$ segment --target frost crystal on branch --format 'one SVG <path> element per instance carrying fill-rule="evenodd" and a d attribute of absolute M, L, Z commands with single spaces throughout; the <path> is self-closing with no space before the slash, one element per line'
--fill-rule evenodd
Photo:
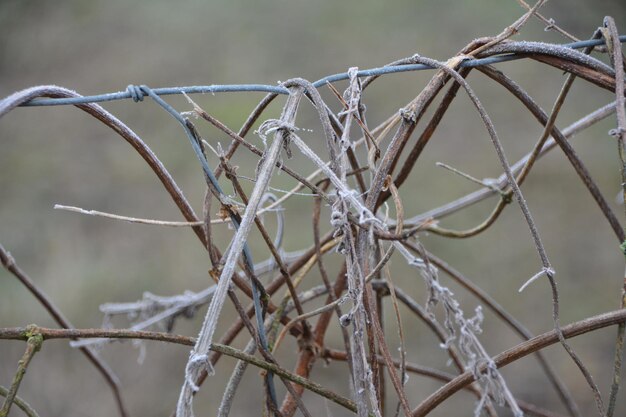
<path fill-rule="evenodd" d="M 459 303 L 450 289 L 440 284 L 437 269 L 427 262 L 412 255 L 402 244 L 396 246 L 399 251 L 405 258 L 410 265 L 417 267 L 425 281 L 428 289 L 427 311 L 435 321 L 433 308 L 441 302 L 444 312 L 444 327 L 447 332 L 445 343 L 441 344 L 442 349 L 448 349 L 454 341 L 466 360 L 465 367 L 473 373 L 474 377 L 482 386 L 483 394 L 475 409 L 475 415 L 479 416 L 482 410 L 493 398 L 498 405 L 508 404 L 516 417 L 521 417 L 523 414 L 502 376 L 476 335 L 482 332 L 481 325 L 483 320 L 482 307 L 477 306 L 473 317 L 466 319 Z M 481 365 L 487 363 L 485 372 L 480 372 Z"/>

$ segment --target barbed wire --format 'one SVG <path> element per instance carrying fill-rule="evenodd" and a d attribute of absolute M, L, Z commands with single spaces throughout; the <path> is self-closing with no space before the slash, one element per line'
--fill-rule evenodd
<path fill-rule="evenodd" d="M 225 84 L 223 85 L 213 85 L 155 88 L 150 90 L 157 96 L 183 94 L 243 92 L 261 92 L 285 95 L 289 95 L 289 89 L 280 86 L 261 84 Z M 104 102 L 131 99 L 136 102 L 141 101 L 147 95 L 130 84 L 125 91 L 115 92 L 88 96 L 65 98 L 39 98 L 31 100 L 20 105 L 25 107 L 32 106 L 46 106 L 69 105 Z M 405 72 L 410 72 L 434 69 L 434 67 L 423 64 L 409 64 L 405 65 L 392 65 L 357 71 L 358 78 Z M 499 56 L 477 59 L 468 59 L 460 64 L 460 68 L 472 68 L 526 58 L 526 54 L 520 53 L 509 53 Z M 326 76 L 314 82 L 313 86 L 318 88 L 327 84 L 349 79 L 348 71 Z M 605 43 L 604 39 L 597 39 L 561 44 L 559 46 L 575 49 L 598 46 Z M 619 37 L 620 42 L 626 42 L 626 34 Z"/>

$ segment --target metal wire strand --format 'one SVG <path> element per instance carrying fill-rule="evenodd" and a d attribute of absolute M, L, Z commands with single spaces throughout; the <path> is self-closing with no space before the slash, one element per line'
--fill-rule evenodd
<path fill-rule="evenodd" d="M 289 91 L 286 87 L 261 84 L 229 84 L 225 85 L 212 85 L 158 88 L 150 89 L 156 96 L 182 94 L 244 92 L 261 92 L 288 95 Z M 147 95 L 140 87 L 129 85 L 125 91 L 72 98 L 42 99 L 35 99 L 22 104 L 21 106 L 43 106 L 70 105 L 131 99 L 136 102 L 141 101 Z M 434 69 L 434 67 L 423 64 L 413 64 L 409 65 L 396 65 L 363 70 L 356 72 L 359 78 L 404 72 L 410 72 Z M 460 64 L 460 68 L 469 67 L 476 67 L 526 58 L 524 53 L 508 53 L 503 55 L 493 57 L 467 60 Z M 325 76 L 312 84 L 317 88 L 338 81 L 348 80 L 351 76 L 346 72 Z M 573 49 L 578 49 L 605 44 L 603 39 L 562 44 L 557 46 Z M 626 42 L 626 34 L 619 37 L 620 42 Z"/>

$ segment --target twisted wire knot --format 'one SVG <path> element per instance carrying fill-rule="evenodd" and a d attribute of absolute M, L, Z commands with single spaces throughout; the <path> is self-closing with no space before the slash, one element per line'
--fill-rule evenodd
<path fill-rule="evenodd" d="M 129 85 L 128 85 L 126 90 L 130 95 L 133 101 L 136 102 L 143 101 L 143 98 L 148 95 L 144 90 L 145 86 L 138 86 L 131 84 Z"/>

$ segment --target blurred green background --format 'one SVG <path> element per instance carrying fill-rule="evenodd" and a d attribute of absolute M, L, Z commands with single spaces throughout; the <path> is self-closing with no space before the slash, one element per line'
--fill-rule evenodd
<path fill-rule="evenodd" d="M 297 76 L 312 80 L 353 67 L 370 68 L 417 53 L 444 61 L 474 38 L 497 34 L 524 12 L 514 0 L 330 1 L 92 1 L 58 1 L 0 0 L 0 97 L 36 84 L 57 84 L 85 95 L 122 90 L 130 83 L 159 87 L 202 84 L 271 83 Z M 0 120 L 0 241 L 77 327 L 97 327 L 101 325 L 100 303 L 139 300 L 145 291 L 167 296 L 208 286 L 208 256 L 191 231 L 130 224 L 53 210 L 56 203 L 138 217 L 183 220 L 159 182 L 132 149 L 111 131 L 73 107 L 18 108 Z M 561 292 L 561 322 L 567 323 L 617 308 L 624 271 L 623 257 L 608 225 L 563 155 L 557 151 L 539 161 L 523 188 L 555 269 Z M 550 288 L 542 279 L 519 295 L 517 288 L 541 267 L 519 209 L 512 204 L 493 227 L 476 238 L 459 241 L 424 235 L 424 245 L 472 278 L 536 334 L 552 329 Z M 475 190 L 477 186 L 434 166 L 438 160 L 480 178 L 497 176 L 502 172 L 485 130 L 466 97 L 461 92 L 401 193 L 409 217 Z M 44 416 L 110 416 L 116 412 L 109 390 L 83 356 L 63 342 L 49 342 L 34 359 L 19 393 Z M 145 363 L 138 365 L 139 350 L 129 343 L 109 344 L 100 352 L 120 377 L 132 415 L 168 416 L 175 405 L 188 355 L 186 348 L 148 343 Z M 138 104 L 128 101 L 103 104 L 150 144 L 200 214 L 205 180 L 178 123 L 148 100 Z M 531 148 L 542 132 L 533 119 L 497 85 L 474 73 L 468 78 L 495 122 L 510 160 L 516 160 Z M 624 208 L 613 202 L 620 180 L 617 147 L 606 131 L 615 127 L 615 118 L 610 118 L 576 137 L 572 142 L 622 221 Z M 626 34 L 626 3 L 620 0 L 552 0 L 541 12 L 579 38 L 586 38 L 611 14 Z M 433 72 L 391 75 L 375 83 L 364 95 L 370 127 L 380 123 L 418 94 Z M 54 326 L 43 309 L 12 276 L 0 270 L 0 327 L 36 324 Z M 563 73 L 534 62 L 520 61 L 497 65 L 525 88 L 544 109 L 550 109 L 564 79 Z M 565 412 L 534 360 L 528 357 L 502 371 L 515 395 L 561 412 Z M 571 341 L 605 393 L 610 383 L 615 328 L 610 328 Z M 202 107 L 236 130 L 263 95 L 255 93 L 194 96 Z M 447 370 L 446 357 L 425 327 L 405 314 L 410 361 Z M 311 243 L 311 198 L 296 196 L 286 206 L 286 250 L 302 249 Z M 612 99 L 610 93 L 577 80 L 556 125 L 564 127 Z M 564 377 L 586 415 L 595 414 L 592 395 L 562 347 L 545 350 L 552 364 Z M 220 361 L 216 377 L 207 381 L 195 403 L 196 415 L 214 415 L 232 360 Z M 482 341 L 493 355 L 520 341 L 487 311 Z M 257 372 L 249 370 L 232 415 L 256 415 L 261 397 Z M 425 300 L 422 278 L 393 257 L 394 281 L 419 301 Z M 24 344 L 4 341 L 0 345 L 0 385 L 9 385 Z M 313 379 L 347 394 L 348 368 L 343 364 L 315 368 Z M 467 228 L 485 219 L 496 200 L 492 199 L 441 222 L 443 226 Z M 303 104 L 297 126 L 314 130 L 302 135 L 316 150 L 323 152 L 321 129 L 310 106 Z M 431 415 L 472 415 L 473 397 L 461 392 Z M 414 375 L 406 387 L 413 406 L 441 384 Z M 557 33 L 545 32 L 541 23 L 531 20 L 517 39 L 565 42 Z M 253 176 L 256 160 L 243 150 L 233 160 L 243 175 Z M 469 315 L 478 302 L 442 275 L 441 279 L 454 290 Z M 196 336 L 204 310 L 193 321 L 179 322 L 174 332 Z M 200 131 L 209 142 L 227 144 L 227 137 L 199 121 Z M 298 155 L 286 163 L 306 174 L 314 167 Z M 312 410 L 326 410 L 322 399 L 307 393 L 305 400 Z M 257 261 L 268 257 L 256 235 L 251 240 Z M 222 225 L 216 232 L 224 249 L 233 232 Z M 296 346 L 289 341 L 279 353 L 288 365 Z M 285 189 L 295 184 L 284 174 L 273 180 L 273 186 Z M 166 98 L 180 111 L 191 109 L 182 97 Z M 278 116 L 283 101 L 279 99 L 261 119 Z M 336 328 L 329 333 L 329 346 L 342 347 Z M 314 270 L 302 286 L 319 285 L 319 274 Z M 622 389 L 617 416 L 626 414 L 626 395 Z M 326 89 L 322 94 L 334 110 L 340 107 Z M 224 329 L 235 314 L 229 308 L 221 320 Z M 336 274 L 339 258 L 333 254 L 328 268 Z M 394 324 L 390 311 L 386 316 L 391 342 Z M 332 416 L 346 415 L 331 404 Z"/>

